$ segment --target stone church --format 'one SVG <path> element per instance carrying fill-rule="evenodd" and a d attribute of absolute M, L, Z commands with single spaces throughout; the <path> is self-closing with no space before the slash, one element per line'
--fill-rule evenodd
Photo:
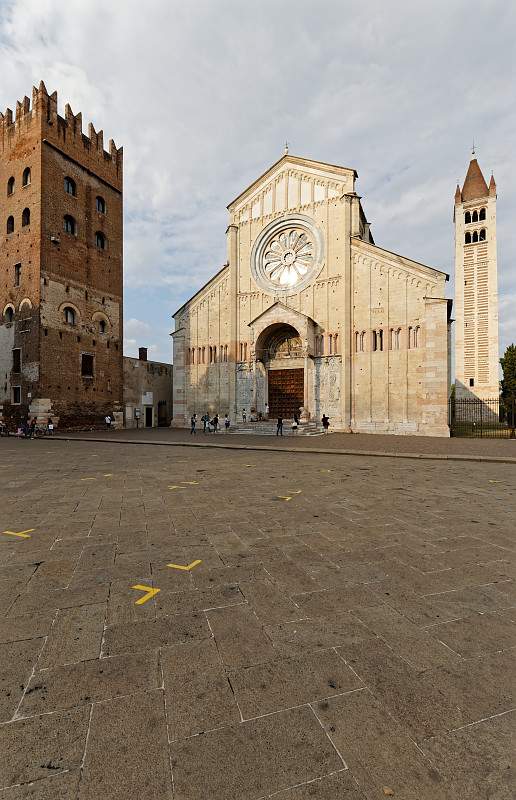
<path fill-rule="evenodd" d="M 451 303 L 445 296 L 446 273 L 376 245 L 356 187 L 356 170 L 286 154 L 230 203 L 227 236 L 227 261 L 208 283 L 174 314 L 174 427 L 187 426 L 192 413 L 229 414 L 232 422 L 241 421 L 244 408 L 248 415 L 264 415 L 268 405 L 269 417 L 291 418 L 295 412 L 303 420 L 320 420 L 323 414 L 329 415 L 331 430 L 448 436 L 447 404 L 450 382 L 449 336 Z"/>

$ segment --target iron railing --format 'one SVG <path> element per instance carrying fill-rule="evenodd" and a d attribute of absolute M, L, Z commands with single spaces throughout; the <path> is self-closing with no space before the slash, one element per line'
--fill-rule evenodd
<path fill-rule="evenodd" d="M 450 435 L 455 437 L 486 438 L 515 438 L 516 412 L 516 397 L 504 398 L 500 397 L 482 400 L 477 398 L 456 398 L 452 397 L 449 401 L 449 419 Z"/>

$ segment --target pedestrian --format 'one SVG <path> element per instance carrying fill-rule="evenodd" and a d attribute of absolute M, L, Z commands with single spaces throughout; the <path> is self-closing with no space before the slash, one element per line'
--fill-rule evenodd
<path fill-rule="evenodd" d="M 247 419 L 246 411 L 245 408 L 242 411 L 242 419 L 244 424 L 246 423 Z"/>
<path fill-rule="evenodd" d="M 322 419 L 322 423 L 324 430 L 327 435 L 330 422 L 329 424 L 329 419 L 327 415 L 323 414 Z"/>
<path fill-rule="evenodd" d="M 216 413 L 211 423 L 213 427 L 213 432 L 216 433 L 217 433 L 219 422 L 219 417 Z"/>
<path fill-rule="evenodd" d="M 190 430 L 191 435 L 195 435 L 196 433 L 196 429 L 197 415 L 198 414 L 194 413 L 191 418 L 191 432 Z"/>
<path fill-rule="evenodd" d="M 209 416 L 207 412 L 205 412 L 201 418 L 201 422 L 203 423 L 203 433 L 206 434 L 209 420 Z"/>
<path fill-rule="evenodd" d="M 267 402 L 265 405 L 265 418 L 268 419 L 269 413 L 269 406 Z"/>
<path fill-rule="evenodd" d="M 53 421 L 51 417 L 48 418 L 47 428 L 49 435 L 53 435 L 54 427 Z"/>
<path fill-rule="evenodd" d="M 33 417 L 30 424 L 30 438 L 34 438 L 35 434 L 36 424 L 36 417 Z"/>
<path fill-rule="evenodd" d="M 294 414 L 293 418 L 292 427 L 291 425 L 293 433 L 297 433 L 298 427 L 298 419 L 296 414 Z"/>
<path fill-rule="evenodd" d="M 110 414 L 106 414 L 105 419 L 106 429 L 109 430 L 111 429 L 111 418 Z"/>
<path fill-rule="evenodd" d="M 230 420 L 228 414 L 226 414 L 224 420 L 225 430 L 226 434 L 229 430 L 230 426 Z"/>
<path fill-rule="evenodd" d="M 277 418 L 277 426 L 276 435 L 279 436 L 279 435 L 283 436 L 283 420 L 281 416 Z"/>

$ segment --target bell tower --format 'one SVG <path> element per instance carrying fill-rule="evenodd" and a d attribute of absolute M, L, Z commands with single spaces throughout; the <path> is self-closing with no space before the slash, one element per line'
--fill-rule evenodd
<path fill-rule="evenodd" d="M 457 184 L 454 207 L 455 241 L 455 379 L 456 397 L 486 399 L 498 398 L 499 393 L 498 308 L 496 221 L 496 185 L 493 175 L 487 185 L 473 150 L 472 156 L 462 189 Z"/>

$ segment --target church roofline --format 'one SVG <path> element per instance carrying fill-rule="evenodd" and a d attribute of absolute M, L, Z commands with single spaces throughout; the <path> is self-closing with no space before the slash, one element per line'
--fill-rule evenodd
<path fill-rule="evenodd" d="M 179 308 L 172 314 L 173 318 L 178 314 L 201 293 L 227 269 L 230 267 L 227 263 L 213 276 L 196 292 Z"/>
<path fill-rule="evenodd" d="M 317 324 L 313 318 L 297 310 L 292 308 L 281 301 L 276 300 L 273 304 L 259 314 L 248 323 L 248 327 L 251 327 L 258 320 L 266 314 L 270 312 L 275 306 L 280 306 L 285 309 L 294 314 L 308 319 L 315 324 Z"/>
<path fill-rule="evenodd" d="M 352 239 L 352 243 L 362 247 L 369 248 L 380 251 L 390 256 L 394 256 L 417 267 L 419 267 L 445 276 L 447 282 L 450 277 L 448 273 L 435 267 L 427 265 L 410 258 L 386 249 L 380 246 L 366 242 L 356 235 Z"/>
<path fill-rule="evenodd" d="M 336 165 L 325 162 L 301 157 L 288 154 L 284 154 L 262 174 L 257 178 L 244 190 L 228 204 L 227 209 L 231 210 L 234 205 L 249 193 L 270 174 L 282 164 L 290 161 L 299 166 L 323 166 L 333 170 L 337 170 L 343 175 L 352 172 L 355 179 L 359 177 L 355 169 L 340 165 Z"/>

